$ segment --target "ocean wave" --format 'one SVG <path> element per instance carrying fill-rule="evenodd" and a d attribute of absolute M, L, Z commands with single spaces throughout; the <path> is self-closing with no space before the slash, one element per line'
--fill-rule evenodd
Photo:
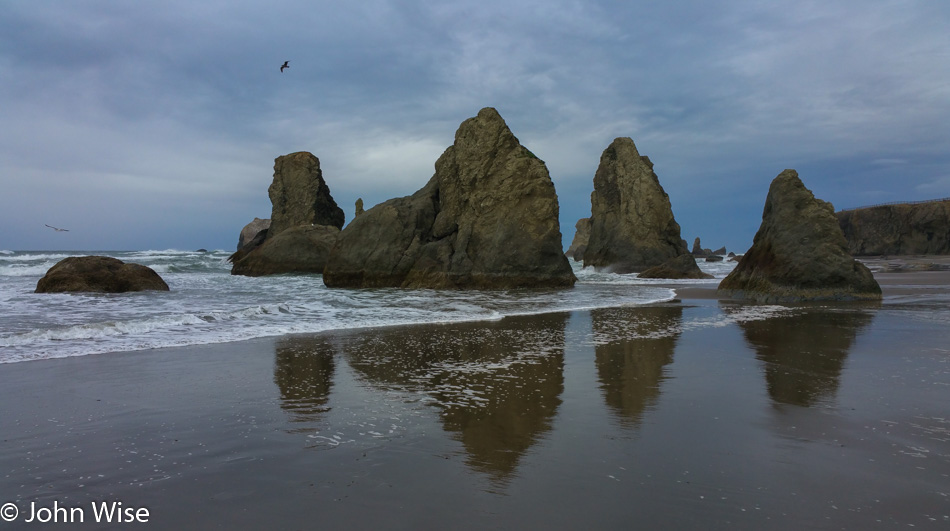
<path fill-rule="evenodd" d="M 68 257 L 75 256 L 83 256 L 87 254 L 67 253 L 10 253 L 12 254 L 0 256 L 0 263 L 9 262 L 15 263 L 24 262 L 48 261 L 52 260 L 59 261 Z"/>
<path fill-rule="evenodd" d="M 29 276 L 40 277 L 44 276 L 49 269 L 54 266 L 56 262 L 51 261 L 38 264 L 34 264 L 0 265 L 0 277 L 4 276 L 15 277 L 27 277 Z"/>
<path fill-rule="evenodd" d="M 668 288 L 642 290 L 637 294 L 597 296 L 598 291 L 585 294 L 583 288 L 572 297 L 570 291 L 534 292 L 440 292 L 432 290 L 330 290 L 321 286 L 310 290 L 311 296 L 303 296 L 283 302 L 235 307 L 221 302 L 222 308 L 147 315 L 182 304 L 166 295 L 143 295 L 139 297 L 105 296 L 91 299 L 68 296 L 60 300 L 38 299 L 69 314 L 70 318 L 80 317 L 89 320 L 102 313 L 127 312 L 130 317 L 59 326 L 41 326 L 0 338 L 0 348 L 13 351 L 2 356 L 1 362 L 180 346 L 219 343 L 298 333 L 315 333 L 336 330 L 438 323 L 496 321 L 511 316 L 564 312 L 627 304 L 645 304 L 672 299 L 674 292 Z M 33 314 L 44 313 L 40 307 Z M 290 283 L 301 279 L 287 278 Z"/>

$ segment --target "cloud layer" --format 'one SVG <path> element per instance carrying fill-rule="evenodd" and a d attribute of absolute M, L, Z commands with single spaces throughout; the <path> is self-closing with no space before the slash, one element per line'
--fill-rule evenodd
<path fill-rule="evenodd" d="M 625 3 L 565 0 L 444 2 L 370 0 L 356 3 L 286 1 L 270 2 L 56 2 L 10 3 L 0 21 L 0 171 L 5 191 L 0 198 L 0 215 L 8 230 L 0 249 L 49 249 L 232 248 L 244 223 L 271 212 L 267 193 L 274 157 L 303 149 L 318 155 L 333 195 L 351 218 L 353 201 L 362 196 L 367 206 L 415 191 L 431 176 L 436 158 L 451 144 L 456 126 L 485 106 L 496 107 L 522 142 L 547 163 L 560 195 L 564 239 L 571 238 L 575 219 L 589 214 L 592 179 L 601 152 L 616 136 L 630 136 L 653 161 L 686 237 L 743 251 L 757 228 L 768 182 L 785 168 L 796 168 L 815 194 L 840 206 L 950 196 L 950 3 L 904 1 L 780 2 L 736 1 L 724 5 L 695 1 Z M 70 233 L 52 233 L 43 223 L 71 228 Z"/>

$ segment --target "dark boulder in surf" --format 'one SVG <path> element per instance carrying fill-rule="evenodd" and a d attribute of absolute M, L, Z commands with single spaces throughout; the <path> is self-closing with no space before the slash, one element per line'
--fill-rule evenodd
<path fill-rule="evenodd" d="M 124 262 L 115 258 L 102 256 L 67 257 L 49 269 L 44 277 L 38 281 L 35 293 L 91 292 L 98 293 L 117 293 L 152 290 L 169 291 L 168 285 L 153 269 L 143 265 Z"/>

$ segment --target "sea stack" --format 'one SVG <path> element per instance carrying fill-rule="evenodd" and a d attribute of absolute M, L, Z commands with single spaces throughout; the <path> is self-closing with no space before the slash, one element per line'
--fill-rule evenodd
<path fill-rule="evenodd" d="M 155 271 L 146 266 L 133 263 L 127 263 L 115 258 L 103 256 L 83 256 L 65 258 L 49 269 L 46 274 L 38 281 L 35 293 L 93 292 L 98 293 L 118 293 L 153 290 L 158 291 L 169 291 L 168 285 Z"/>
<path fill-rule="evenodd" d="M 674 218 L 669 198 L 653 170 L 653 164 L 648 157 L 640 155 L 632 139 L 624 137 L 615 140 L 604 151 L 594 178 L 594 190 L 591 195 L 591 225 L 588 245 L 583 257 L 584 265 L 619 273 L 638 272 L 664 263 L 686 252 L 681 243 L 680 227 Z"/>
<path fill-rule="evenodd" d="M 519 143 L 495 108 L 484 108 L 476 116 L 464 121 L 456 132 L 455 141 L 435 163 L 435 173 L 425 186 L 411 196 L 393 199 L 375 206 L 354 219 L 342 232 L 330 255 L 323 278 L 326 285 L 332 287 L 495 288 L 542 287 L 570 287 L 576 281 L 562 247 L 558 217 L 559 209 L 555 189 L 545 164 Z"/>
<path fill-rule="evenodd" d="M 344 213 L 331 196 L 329 188 L 323 178 L 319 159 L 309 152 L 298 152 L 275 158 L 273 181 L 268 190 L 272 205 L 272 213 L 269 228 L 236 252 L 229 258 L 233 265 L 231 273 L 237 275 L 257 276 L 284 273 L 322 273 L 330 250 L 336 241 L 344 222 Z"/>
<path fill-rule="evenodd" d="M 867 267 L 852 258 L 831 204 L 816 198 L 803 184 L 795 170 L 785 170 L 772 181 L 766 200 L 760 227 L 754 238 L 752 246 L 729 275 L 719 284 L 719 292 L 725 295 L 765 302 L 790 302 L 816 300 L 881 300 L 881 289 Z"/>
<path fill-rule="evenodd" d="M 565 254 L 576 261 L 582 261 L 588 244 L 590 234 L 591 222 L 590 218 L 580 218 L 575 225 L 575 234 L 569 247 Z"/>
<path fill-rule="evenodd" d="M 344 212 L 335 202 L 323 177 L 319 159 L 309 152 L 298 152 L 275 158 L 273 182 L 267 190 L 272 203 L 271 225 L 269 231 L 272 238 L 288 228 L 300 225 L 328 225 L 342 229 L 345 219 Z"/>

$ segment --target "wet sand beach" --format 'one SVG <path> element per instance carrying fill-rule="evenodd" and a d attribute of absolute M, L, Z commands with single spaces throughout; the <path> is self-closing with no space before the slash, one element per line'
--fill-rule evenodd
<path fill-rule="evenodd" d="M 489 322 L 380 328 L 6 364 L 0 372 L 0 503 L 15 503 L 21 516 L 3 529 L 36 528 L 24 520 L 33 507 L 81 507 L 86 529 L 110 527 L 94 521 L 91 502 L 114 501 L 150 512 L 144 528 L 557 529 L 811 529 L 946 528 L 950 521 L 950 273 L 944 271 L 878 273 L 886 296 L 882 304 L 755 305 L 716 299 L 714 286 L 680 288 L 675 302 L 509 318 Z"/>

